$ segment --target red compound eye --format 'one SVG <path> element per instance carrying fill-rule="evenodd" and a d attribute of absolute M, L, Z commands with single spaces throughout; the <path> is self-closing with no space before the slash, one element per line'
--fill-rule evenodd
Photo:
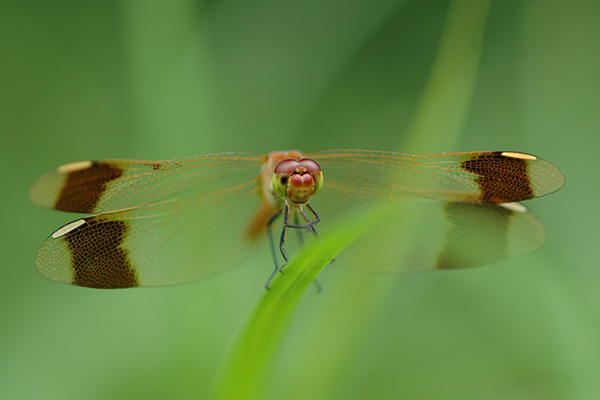
<path fill-rule="evenodd" d="M 300 165 L 299 161 L 292 159 L 288 159 L 280 162 L 276 165 L 274 172 L 276 174 L 284 174 L 291 175 Z"/>
<path fill-rule="evenodd" d="M 314 160 L 306 158 L 305 158 L 298 161 L 299 165 L 305 168 L 309 173 L 314 174 L 321 172 L 321 168 L 320 167 Z"/>

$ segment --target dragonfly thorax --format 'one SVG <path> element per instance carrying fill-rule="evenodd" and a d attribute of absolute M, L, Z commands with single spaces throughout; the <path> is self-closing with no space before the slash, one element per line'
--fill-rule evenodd
<path fill-rule="evenodd" d="M 298 160 L 294 159 L 286 159 L 278 163 L 275 168 L 272 177 L 272 186 L 275 193 L 282 198 L 286 199 L 296 204 L 303 204 L 308 202 L 312 196 L 318 192 L 322 186 L 323 182 L 323 175 L 320 167 L 314 160 L 303 158 Z"/>

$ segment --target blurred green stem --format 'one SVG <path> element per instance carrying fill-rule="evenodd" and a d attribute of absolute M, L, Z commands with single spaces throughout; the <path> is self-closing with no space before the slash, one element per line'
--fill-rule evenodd
<path fill-rule="evenodd" d="M 383 213 L 379 211 L 375 213 L 366 213 L 352 220 L 339 225 L 328 237 L 306 248 L 290 261 L 283 274 L 277 274 L 272 283 L 269 290 L 265 291 L 244 329 L 242 330 L 222 371 L 212 396 L 216 399 L 264 399 L 264 383 L 272 370 L 272 364 L 289 322 L 295 310 L 314 280 L 326 265 L 348 246 L 358 239 L 360 235 L 375 224 Z"/>
<path fill-rule="evenodd" d="M 408 152 L 428 152 L 431 147 L 452 151 L 456 146 L 463 130 L 471 105 L 478 72 L 486 23 L 490 1 L 454 0 L 450 5 L 448 12 L 436 58 L 402 149 Z"/>
<path fill-rule="evenodd" d="M 247 324 L 240 334 L 219 378 L 212 397 L 218 399 L 235 399 L 262 398 L 264 383 L 272 368 L 277 350 L 293 313 L 318 273 L 338 254 L 358 238 L 362 232 L 375 224 L 381 214 L 377 213 L 346 222 L 320 243 L 307 247 L 290 262 L 283 275 L 279 274 L 274 280 L 269 291 L 265 292 Z M 476 79 L 486 18 L 490 1 L 455 0 L 450 5 L 437 56 L 406 142 L 406 149 L 425 149 L 432 142 L 451 150 L 457 143 L 470 106 Z M 355 316 L 354 321 L 368 320 L 373 308 L 382 297 L 374 295 L 368 304 L 347 305 L 339 312 L 352 312 Z M 338 348 L 348 349 L 362 333 L 363 326 L 348 327 L 347 332 L 355 332 L 344 338 L 346 345 Z M 376 288 L 362 280 L 356 281 L 363 292 L 372 289 L 371 293 L 388 293 L 380 287 Z M 365 314 L 363 318 L 356 318 L 356 312 Z"/>
<path fill-rule="evenodd" d="M 471 105 L 476 81 L 490 1 L 454 0 L 450 5 L 437 54 L 410 129 L 406 136 L 404 146 L 399 146 L 403 151 L 422 152 L 430 152 L 433 147 L 442 151 L 452 151 L 456 149 Z M 350 353 L 352 349 L 360 348 L 366 329 L 375 324 L 368 323 L 379 314 L 373 311 L 381 309 L 380 305 L 388 300 L 393 294 L 394 279 L 372 279 L 366 280 L 359 276 L 351 276 L 346 279 L 345 293 L 362 293 L 366 295 L 341 299 L 336 316 L 339 320 L 356 322 L 346 323 L 344 327 L 345 335 L 339 337 L 335 348 L 340 352 Z M 340 354 L 329 356 L 330 361 L 344 357 Z M 332 387 L 343 387 L 344 381 L 332 383 Z M 348 376 L 343 371 L 333 376 Z M 333 369 L 340 365 L 332 365 Z M 327 363 L 328 359 L 320 362 Z M 328 369 L 322 365 L 323 370 Z"/>

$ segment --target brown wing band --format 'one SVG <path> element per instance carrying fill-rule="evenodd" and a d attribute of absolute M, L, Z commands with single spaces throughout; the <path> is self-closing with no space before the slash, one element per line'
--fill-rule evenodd
<path fill-rule="evenodd" d="M 501 203 L 521 201 L 533 198 L 534 194 L 529 179 L 527 169 L 528 161 L 524 159 L 505 156 L 498 152 L 483 154 L 471 159 L 463 161 L 462 168 L 478 176 L 476 180 L 482 191 L 480 199 L 486 202 Z"/>
<path fill-rule="evenodd" d="M 118 178 L 123 174 L 123 170 L 119 168 L 106 163 L 98 162 L 92 162 L 89 167 L 72 171 L 67 174 L 67 178 L 54 208 L 70 212 L 93 213 L 102 195 L 105 191 L 108 183 Z"/>
<path fill-rule="evenodd" d="M 87 224 L 77 229 L 77 235 L 67 234 L 65 238 L 70 248 L 74 270 L 73 285 L 95 288 L 122 288 L 138 286 L 136 274 L 129 261 L 127 251 L 120 247 L 127 231 L 127 226 L 126 222 L 110 220 L 106 221 L 90 218 L 84 218 Z"/>

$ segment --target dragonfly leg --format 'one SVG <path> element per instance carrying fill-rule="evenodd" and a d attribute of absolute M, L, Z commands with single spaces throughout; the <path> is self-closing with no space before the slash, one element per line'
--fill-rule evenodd
<path fill-rule="evenodd" d="M 286 204 L 283 210 L 278 211 L 268 222 L 268 231 L 275 268 L 269 277 L 265 285 L 267 291 L 272 280 L 278 272 L 282 273 L 289 260 L 289 259 L 285 251 L 285 236 L 288 228 L 297 229 L 299 236 L 299 241 L 302 245 L 303 239 L 301 229 L 309 231 L 319 239 L 319 235 L 314 226 L 317 223 L 321 220 L 319 216 L 307 202 L 306 205 L 315 218 L 311 220 L 304 210 L 300 206 L 300 211 L 307 224 L 300 225 L 297 214 L 294 215 L 294 224 L 290 223 L 290 207 Z M 280 236 L 279 245 L 279 250 L 284 262 L 279 266 L 275 249 L 272 230 L 272 225 L 277 218 L 283 213 L 284 221 Z M 312 282 L 315 286 L 317 292 L 322 292 L 322 287 L 316 279 Z"/>
<path fill-rule="evenodd" d="M 309 228 L 316 237 L 316 238 L 320 240 L 320 238 L 316 229 L 314 225 L 321 221 L 320 217 L 316 212 L 310 205 L 309 203 L 306 203 L 307 208 L 310 210 L 313 215 L 314 215 L 315 219 L 311 221 L 304 211 L 305 210 L 302 210 L 302 214 L 303 214 L 307 222 L 307 226 L 309 226 Z M 323 290 L 322 286 L 317 279 L 314 279 L 313 282 L 314 285 L 317 293 L 319 293 Z"/>
<path fill-rule="evenodd" d="M 274 260 L 275 269 L 274 270 L 269 277 L 265 285 L 265 289 L 269 290 L 269 287 L 272 280 L 278 272 L 281 273 L 288 261 L 288 258 L 285 252 L 284 247 L 285 239 L 285 235 L 288 224 L 287 225 L 288 215 L 288 206 L 286 205 L 283 211 L 284 218 L 284 222 L 283 227 L 281 233 L 279 247 L 280 252 L 285 262 L 280 266 L 278 264 L 272 232 L 271 228 L 273 223 L 281 214 L 282 210 L 278 211 L 269 221 L 268 226 L 268 230 L 272 253 Z"/>
<path fill-rule="evenodd" d="M 314 225 L 321 221 L 320 217 L 310 205 L 309 203 L 306 203 L 307 208 L 310 210 L 313 215 L 314 215 L 315 219 L 311 220 L 310 219 L 303 209 L 301 209 L 302 214 L 307 222 L 306 226 L 308 230 L 309 230 L 320 240 L 318 233 L 315 228 Z"/>
<path fill-rule="evenodd" d="M 289 225 L 288 221 L 289 215 L 289 209 L 287 205 L 287 203 L 284 210 L 284 222 L 281 233 L 279 246 L 280 252 L 284 260 L 284 262 L 279 268 L 279 272 L 282 272 L 284 267 L 288 262 L 289 260 L 286 253 L 284 248 L 286 231 L 288 227 L 294 227 L 290 225 Z"/>
<path fill-rule="evenodd" d="M 321 221 L 321 219 L 319 215 L 316 212 L 310 205 L 309 203 L 306 203 L 307 208 L 310 210 L 313 215 L 314 215 L 315 219 L 310 222 L 311 227 Z M 315 232 L 316 234 L 316 231 Z"/>
<path fill-rule="evenodd" d="M 270 283 L 276 274 L 279 270 L 279 268 L 276 251 L 275 252 L 275 247 L 272 230 L 272 226 L 274 222 L 281 214 L 283 210 L 279 210 L 276 214 L 271 217 L 268 223 L 267 228 L 271 250 L 275 267 L 273 271 L 265 284 L 265 289 L 269 290 Z"/>
<path fill-rule="evenodd" d="M 301 230 L 306 228 L 306 225 L 300 225 L 298 213 L 294 213 L 294 224 L 289 224 L 289 219 L 284 219 L 284 229 L 293 228 L 297 232 L 298 236 L 298 241 L 301 247 L 303 246 L 303 234 Z M 288 259 L 284 249 L 283 237 L 281 244 L 280 249 L 283 256 L 286 261 L 280 268 L 280 272 L 282 272 L 284 268 L 287 263 Z M 300 209 L 305 218 L 306 218 L 304 211 Z"/>
<path fill-rule="evenodd" d="M 314 226 L 316 224 L 321 221 L 320 217 L 308 203 L 305 204 L 314 216 L 315 217 L 312 221 L 306 213 L 303 208 L 300 208 L 300 212 L 304 218 L 307 224 L 301 225 L 298 224 L 294 225 L 288 223 L 287 219 L 284 219 L 284 224 L 287 228 L 304 229 L 308 230 L 314 234 L 318 235 Z"/>
<path fill-rule="evenodd" d="M 301 229 L 305 229 L 315 235 L 316 238 L 320 240 L 318 233 L 314 225 L 321 221 L 320 217 L 310 205 L 307 202 L 306 205 L 315 218 L 311 220 L 302 207 L 300 207 L 300 212 L 307 224 L 300 225 L 297 214 L 295 214 L 295 219 L 294 224 L 290 224 L 287 216 L 287 212 L 284 216 L 284 225 L 283 230 L 290 228 L 296 229 L 299 235 L 299 242 L 302 246 L 303 242 L 303 238 L 302 234 Z M 322 292 L 322 287 L 319 282 L 315 279 L 313 283 L 317 292 Z M 280 267 L 280 272 L 284 268 L 287 263 L 287 258 L 283 252 L 283 240 L 280 244 L 282 253 L 286 259 L 286 263 Z M 282 233 L 282 239 L 283 237 L 283 231 Z"/>

